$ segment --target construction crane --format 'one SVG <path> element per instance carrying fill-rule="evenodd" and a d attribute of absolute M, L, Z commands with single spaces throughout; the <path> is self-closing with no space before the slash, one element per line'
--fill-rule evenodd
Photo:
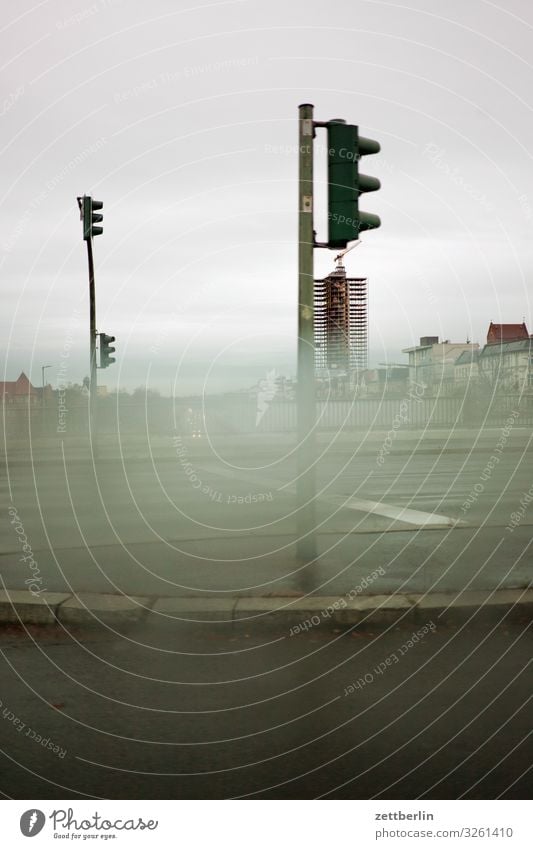
<path fill-rule="evenodd" d="M 360 239 L 350 244 L 350 246 L 346 248 L 338 254 L 335 258 L 336 263 L 338 268 L 343 266 L 343 259 L 344 255 L 360 244 Z"/>

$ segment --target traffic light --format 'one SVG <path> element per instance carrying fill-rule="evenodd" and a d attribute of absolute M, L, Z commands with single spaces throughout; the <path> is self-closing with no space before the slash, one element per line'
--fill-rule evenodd
<path fill-rule="evenodd" d="M 376 178 L 358 173 L 360 156 L 378 153 L 381 145 L 376 141 L 359 136 L 358 126 L 351 125 L 340 119 L 327 122 L 328 142 L 328 247 L 333 248 L 345 248 L 348 242 L 358 239 L 361 231 L 377 228 L 381 224 L 379 216 L 359 211 L 358 203 L 359 197 L 363 192 L 375 191 L 380 188 L 380 181 Z"/>
<path fill-rule="evenodd" d="M 103 233 L 103 226 L 98 226 L 103 220 L 103 215 L 94 212 L 103 208 L 103 202 L 94 200 L 89 196 L 84 195 L 82 199 L 82 205 L 83 237 L 85 241 Z"/>
<path fill-rule="evenodd" d="M 99 333 L 100 341 L 100 368 L 105 368 L 116 362 L 115 358 L 109 355 L 115 352 L 116 348 L 111 346 L 111 343 L 115 341 L 115 337 L 103 333 Z"/>

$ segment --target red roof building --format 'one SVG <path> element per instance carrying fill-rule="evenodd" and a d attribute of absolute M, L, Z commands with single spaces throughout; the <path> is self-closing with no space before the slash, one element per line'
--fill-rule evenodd
<path fill-rule="evenodd" d="M 491 322 L 487 334 L 487 344 L 498 344 L 505 342 L 515 341 L 529 338 L 528 330 L 525 323 L 517 324 L 495 324 Z"/>
<path fill-rule="evenodd" d="M 31 404 L 36 402 L 41 398 L 42 390 L 33 386 L 23 371 L 16 381 L 0 381 L 0 400 L 6 403 L 21 403 L 29 400 Z"/>

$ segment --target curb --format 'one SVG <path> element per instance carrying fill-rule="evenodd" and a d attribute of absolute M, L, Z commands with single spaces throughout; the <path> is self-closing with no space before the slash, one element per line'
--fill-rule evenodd
<path fill-rule="evenodd" d="M 390 624 L 399 620 L 417 625 L 435 617 L 447 622 L 463 622 L 474 616 L 502 616 L 506 611 L 533 614 L 533 588 L 511 589 L 422 594 L 362 595 L 354 599 L 336 596 L 274 597 L 196 597 L 162 598 L 88 593 L 44 593 L 35 597 L 27 590 L 0 590 L 0 625 L 16 625 L 114 627 L 129 627 L 156 616 L 159 623 L 186 622 L 200 624 L 259 624 L 291 626 L 295 634 L 321 625 L 346 627 L 361 624 Z"/>

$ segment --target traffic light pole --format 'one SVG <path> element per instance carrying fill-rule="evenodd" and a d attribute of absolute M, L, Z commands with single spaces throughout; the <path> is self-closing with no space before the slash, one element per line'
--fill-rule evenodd
<path fill-rule="evenodd" d="M 313 217 L 313 105 L 303 103 L 299 108 L 299 200 L 298 305 L 298 365 L 297 398 L 298 464 L 297 491 L 297 554 L 300 559 L 308 561 L 316 558 L 315 513 L 315 495 L 316 485 L 314 464 L 316 460 L 315 443 L 315 426 L 316 418 L 315 395 L 314 332 L 314 280 L 313 257 L 314 238 Z"/>
<path fill-rule="evenodd" d="M 87 246 L 89 277 L 89 299 L 90 321 L 90 351 L 89 422 L 91 443 L 93 448 L 93 457 L 97 456 L 97 372 L 96 349 L 96 316 L 95 293 L 94 264 L 92 246 L 92 238 L 86 240 Z"/>

